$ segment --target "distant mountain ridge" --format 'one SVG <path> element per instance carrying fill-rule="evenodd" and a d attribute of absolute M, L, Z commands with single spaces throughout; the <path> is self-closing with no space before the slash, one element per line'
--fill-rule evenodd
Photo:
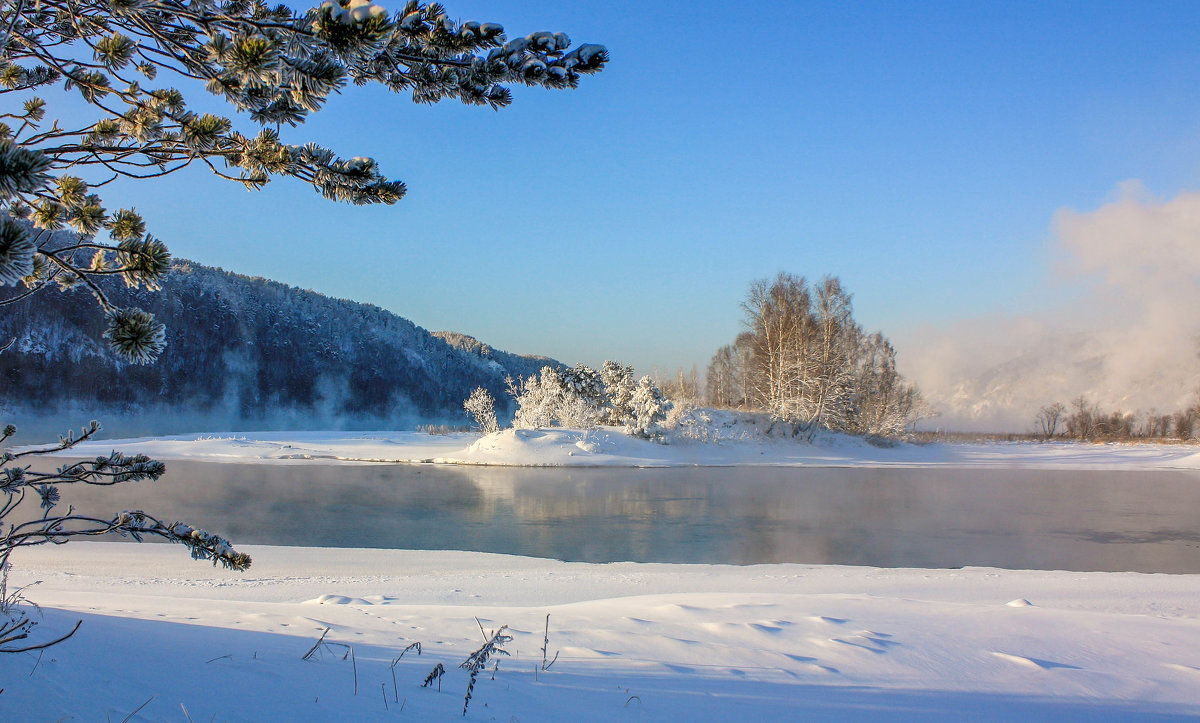
<path fill-rule="evenodd" d="M 537 372 L 545 365 L 558 366 L 565 366 L 560 362 L 549 357 L 540 355 L 519 355 L 495 349 L 472 336 L 458 332 L 450 331 L 431 332 L 433 336 L 458 349 L 497 364 L 506 369 L 513 368 L 522 368 Z M 519 376 L 530 376 L 527 372 Z"/>
<path fill-rule="evenodd" d="M 111 429 L 113 416 L 129 434 L 248 429 L 326 429 L 405 428 L 420 422 L 466 423 L 461 402 L 479 385 L 491 391 L 502 415 L 508 411 L 503 379 L 531 375 L 547 364 L 562 366 L 552 358 L 505 353 L 458 332 L 430 332 L 380 307 L 326 296 L 270 280 L 246 276 L 184 260 L 176 260 L 160 291 L 130 290 L 117 283 L 104 289 L 117 306 L 140 306 L 167 325 L 167 349 L 155 364 L 137 367 L 117 360 L 102 337 L 104 321 L 85 288 L 44 292 L 0 314 L 0 338 L 16 341 L 0 358 L 0 407 L 6 417 L 68 412 L 77 415 L 94 413 Z M 62 419 L 76 426 L 86 420 Z"/>

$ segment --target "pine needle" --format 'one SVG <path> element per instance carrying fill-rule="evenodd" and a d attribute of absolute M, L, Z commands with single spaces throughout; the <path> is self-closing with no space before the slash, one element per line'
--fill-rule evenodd
<path fill-rule="evenodd" d="M 154 700 L 155 696 L 152 696 L 145 701 L 121 721 L 121 723 L 126 723 L 130 720 L 139 712 L 144 708 L 152 701 Z"/>

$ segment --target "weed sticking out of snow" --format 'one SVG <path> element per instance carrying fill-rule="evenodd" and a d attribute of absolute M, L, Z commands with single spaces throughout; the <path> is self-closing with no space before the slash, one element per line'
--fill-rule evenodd
<path fill-rule="evenodd" d="M 394 693 L 394 702 L 399 703 L 398 688 L 395 670 L 396 667 L 408 652 L 415 650 L 416 655 L 420 656 L 422 651 L 421 642 L 413 642 L 403 649 L 399 655 L 391 661 L 389 668 L 392 678 Z"/>
<path fill-rule="evenodd" d="M 157 697 L 152 695 L 144 702 L 126 716 L 120 723 L 127 723 L 143 709 L 153 701 Z"/>
<path fill-rule="evenodd" d="M 341 660 L 350 660 L 352 664 L 353 682 L 353 693 L 357 696 L 358 688 L 358 675 L 355 651 L 353 646 L 345 643 L 327 642 L 325 639 L 331 629 L 327 627 L 313 646 L 302 658 L 302 660 L 311 661 L 320 658 L 324 651 L 335 655 L 333 648 L 337 647 L 344 650 Z"/>
<path fill-rule="evenodd" d="M 513 640 L 513 636 L 505 634 L 508 626 L 503 625 L 491 635 L 481 647 L 470 654 L 467 658 L 459 667 L 468 671 L 468 683 L 464 699 L 463 715 L 466 715 L 475 687 L 478 674 L 496 654 L 510 655 L 502 646 Z M 495 680 L 495 670 L 491 678 Z"/>
<path fill-rule="evenodd" d="M 551 614 L 547 613 L 545 623 L 543 647 L 541 648 L 542 658 L 541 671 L 547 671 L 558 660 L 559 651 L 556 651 L 553 658 L 547 662 L 547 658 L 549 645 L 549 633 L 548 635 L 550 615 Z"/>
<path fill-rule="evenodd" d="M 446 672 L 443 664 L 439 662 L 435 666 L 422 682 L 422 687 L 430 687 L 436 680 L 438 687 L 438 691 L 441 692 L 441 680 Z"/>

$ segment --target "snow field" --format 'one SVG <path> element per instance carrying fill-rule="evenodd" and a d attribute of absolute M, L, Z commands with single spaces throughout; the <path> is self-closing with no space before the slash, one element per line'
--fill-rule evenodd
<path fill-rule="evenodd" d="M 46 609 L 40 632 L 68 630 L 79 618 L 85 622 L 74 638 L 44 653 L 0 657 L 0 714 L 7 720 L 121 720 L 146 700 L 151 700 L 132 720 L 460 720 L 467 673 L 455 667 L 483 642 L 480 625 L 489 632 L 506 624 L 514 637 L 492 680 L 491 664 L 478 679 L 467 720 L 923 720 L 1001 719 L 1068 720 L 1189 719 L 1200 713 L 1200 576 L 992 570 L 910 570 L 794 565 L 735 566 L 574 563 L 464 552 L 248 547 L 256 565 L 242 576 L 194 563 L 177 546 L 113 543 L 74 543 L 26 550 L 14 560 L 13 583 L 42 582 L 27 593 Z M 440 692 L 419 685 L 438 661 L 447 669 Z M 330 645 L 308 662 L 301 659 L 327 627 Z M 547 613 L 552 667 L 540 670 Z M 422 643 L 423 654 L 409 653 L 392 669 L 389 663 L 414 640 Z"/>

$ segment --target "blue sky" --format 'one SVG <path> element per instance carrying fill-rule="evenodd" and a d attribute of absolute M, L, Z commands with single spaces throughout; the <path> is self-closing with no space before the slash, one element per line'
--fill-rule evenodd
<path fill-rule="evenodd" d="M 454 328 L 510 351 L 549 354 L 569 363 L 618 358 L 646 371 L 704 364 L 740 330 L 739 302 L 750 281 L 783 270 L 812 277 L 835 273 L 854 294 L 857 319 L 900 340 L 921 327 L 992 312 L 1023 312 L 1068 298 L 1073 290 L 1049 286 L 1048 238 L 1057 208 L 1094 209 L 1112 198 L 1117 184 L 1133 178 L 1163 197 L 1200 186 L 1200 5 L 1193 3 L 998 2 L 852 3 L 563 2 L 447 1 L 452 17 L 503 23 L 510 36 L 546 29 L 609 46 L 612 64 L 573 92 L 516 89 L 514 105 L 499 112 L 450 104 L 420 106 L 377 88 L 350 87 L 286 140 L 321 142 L 345 156 L 369 155 L 410 190 L 396 206 L 367 208 L 333 205 L 301 184 L 282 180 L 255 194 L 196 169 L 155 184 L 136 183 L 105 193 L 111 207 L 135 205 L 177 256 L 385 307 L 431 330 Z"/>

